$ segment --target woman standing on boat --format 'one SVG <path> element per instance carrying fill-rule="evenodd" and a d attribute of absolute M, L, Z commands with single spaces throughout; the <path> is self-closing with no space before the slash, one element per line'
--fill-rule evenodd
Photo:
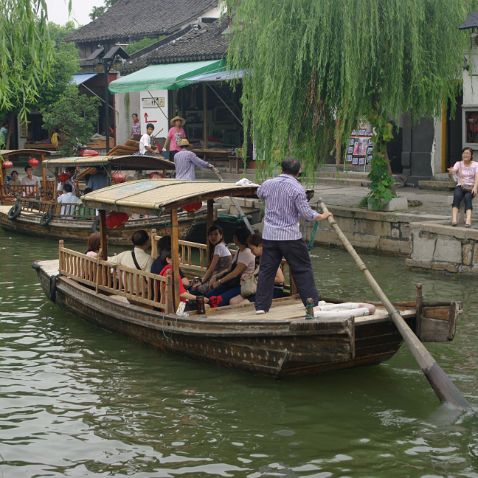
<path fill-rule="evenodd" d="M 265 212 L 263 234 L 263 250 L 258 280 L 255 306 L 257 315 L 267 313 L 272 303 L 274 284 L 274 279 L 283 257 L 287 260 L 289 266 L 302 301 L 305 305 L 308 298 L 312 299 L 316 306 L 319 301 L 319 294 L 315 284 L 309 253 L 299 228 L 299 218 L 309 221 L 318 221 L 327 219 L 331 214 L 327 213 L 320 214 L 312 209 L 308 203 L 305 190 L 298 180 L 301 168 L 300 162 L 292 157 L 282 161 L 282 174 L 275 178 L 266 181 L 257 189 L 257 196 L 265 201 Z"/>
<path fill-rule="evenodd" d="M 456 226 L 458 222 L 458 212 L 461 202 L 464 201 L 465 209 L 465 227 L 471 227 L 472 215 L 472 199 L 476 196 L 478 189 L 478 163 L 473 161 L 473 151 L 469 146 L 462 149 L 462 160 L 455 163 L 454 166 L 448 169 L 448 173 L 456 178 L 457 184 L 454 191 L 452 207 L 452 218 L 451 225 Z"/>

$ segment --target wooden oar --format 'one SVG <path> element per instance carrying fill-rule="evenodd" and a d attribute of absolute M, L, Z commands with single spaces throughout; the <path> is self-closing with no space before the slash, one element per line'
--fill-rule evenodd
<path fill-rule="evenodd" d="M 250 232 L 251 234 L 255 233 L 247 217 L 242 209 L 242 208 L 234 197 L 232 197 L 230 198 L 234 206 L 237 210 L 241 219 L 243 220 L 247 228 Z M 222 176 L 215 166 L 214 168 L 213 166 L 213 170 L 220 182 L 223 182 L 224 180 Z"/>
<path fill-rule="evenodd" d="M 437 363 L 432 356 L 406 323 L 397 310 L 387 297 L 349 241 L 339 227 L 332 215 L 328 219 L 329 223 L 337 234 L 346 249 L 350 254 L 359 268 L 364 274 L 371 287 L 385 307 L 401 335 L 439 399 L 461 409 L 466 409 L 471 407 L 464 397 L 441 367 Z M 329 211 L 320 197 L 318 203 L 324 213 Z"/>

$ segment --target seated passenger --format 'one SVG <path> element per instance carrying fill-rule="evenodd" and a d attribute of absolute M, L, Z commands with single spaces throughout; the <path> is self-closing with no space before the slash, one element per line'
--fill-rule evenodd
<path fill-rule="evenodd" d="M 260 265 L 260 260 L 263 250 L 262 234 L 256 233 L 248 237 L 248 245 L 255 257 L 259 260 L 259 264 L 256 268 L 253 274 L 256 284 Z M 279 298 L 284 296 L 284 284 L 285 278 L 282 269 L 279 267 L 276 274 L 274 282 L 273 298 Z M 243 290 L 241 290 L 241 294 L 234 297 L 230 300 L 230 305 L 237 305 L 248 302 L 255 302 L 255 293 L 245 296 L 243 294 Z M 243 274 L 243 280 L 245 277 Z"/>
<path fill-rule="evenodd" d="M 173 279 L 179 282 L 180 301 L 188 303 L 187 309 L 194 309 L 195 307 L 196 296 L 188 292 L 185 287 L 181 276 Z M 171 251 L 165 251 L 164 256 L 166 264 L 160 272 L 159 275 L 165 277 L 167 276 L 169 270 L 172 270 L 172 256 Z M 160 294 L 161 299 L 160 302 L 165 304 L 165 284 L 162 282 Z M 205 296 L 204 300 L 207 304 L 208 300 Z M 181 260 L 180 256 L 178 260 Z"/>
<path fill-rule="evenodd" d="M 113 264 L 120 265 L 134 269 L 150 272 L 151 266 L 153 261 L 151 256 L 146 252 L 150 247 L 150 238 L 148 233 L 144 230 L 137 230 L 132 236 L 133 250 L 124 251 L 117 255 L 108 258 L 108 262 Z"/>
<path fill-rule="evenodd" d="M 98 255 L 100 247 L 101 240 L 101 236 L 99 232 L 95 232 L 95 233 L 90 234 L 89 239 L 88 237 L 86 256 L 96 258 Z"/>
<path fill-rule="evenodd" d="M 215 277 L 211 282 L 212 289 L 205 295 L 210 298 L 215 297 L 214 301 L 216 306 L 223 306 L 228 305 L 231 298 L 239 295 L 241 289 L 240 282 L 242 274 L 252 274 L 255 269 L 255 258 L 247 244 L 247 241 L 250 234 L 248 230 L 242 228 L 236 230 L 233 237 L 234 243 L 238 246 L 238 250 L 233 258 L 232 263 L 228 271 L 220 277 Z"/>
<path fill-rule="evenodd" d="M 232 260 L 232 256 L 224 241 L 224 234 L 222 228 L 217 225 L 212 225 L 208 231 L 208 240 L 210 245 L 213 250 L 213 256 L 210 264 L 207 270 L 201 280 L 201 283 L 193 286 L 191 290 L 202 294 L 206 293 L 210 290 L 213 278 L 214 280 L 217 275 L 219 277 L 229 270 Z"/>
<path fill-rule="evenodd" d="M 166 258 L 166 254 L 171 252 L 171 236 L 167 235 L 161 237 L 158 241 L 158 256 L 153 261 L 151 268 L 151 272 L 155 274 L 160 274 L 161 270 L 167 265 Z M 185 276 L 181 269 L 180 273 L 184 287 L 189 287 L 189 279 Z"/>
<path fill-rule="evenodd" d="M 62 204 L 60 212 L 60 215 L 65 216 L 73 216 L 75 212 L 75 207 L 73 204 L 79 203 L 80 199 L 73 193 L 73 186 L 69 183 L 64 183 L 63 188 L 63 193 L 57 199 L 58 204 Z"/>

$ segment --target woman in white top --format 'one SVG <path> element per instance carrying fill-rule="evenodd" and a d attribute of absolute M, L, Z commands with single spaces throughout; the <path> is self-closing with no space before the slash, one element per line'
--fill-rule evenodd
<path fill-rule="evenodd" d="M 456 178 L 457 186 L 455 187 L 452 206 L 452 218 L 451 225 L 456 226 L 458 222 L 458 212 L 461 202 L 464 201 L 465 207 L 465 227 L 471 227 L 472 211 L 472 199 L 476 196 L 478 189 L 478 163 L 473 161 L 473 150 L 466 146 L 462 151 L 462 160 L 455 163 L 454 166 L 448 169 L 448 173 Z"/>
<path fill-rule="evenodd" d="M 90 234 L 89 239 L 88 237 L 86 256 L 96 258 L 98 255 L 100 247 L 101 239 L 100 233 L 99 232 L 95 232 L 95 233 Z"/>
<path fill-rule="evenodd" d="M 232 256 L 224 241 L 224 234 L 222 228 L 218 225 L 213 225 L 208 230 L 208 240 L 210 245 L 213 250 L 213 255 L 211 261 L 207 270 L 201 279 L 201 283 L 193 286 L 192 290 L 202 294 L 206 293 L 210 289 L 215 278 L 224 275 L 230 268 L 232 260 Z"/>
<path fill-rule="evenodd" d="M 233 237 L 233 241 L 237 245 L 238 249 L 233 259 L 229 271 L 220 277 L 215 277 L 211 282 L 212 290 L 205 296 L 209 298 L 214 297 L 215 299 L 211 301 L 209 305 L 222 306 L 228 305 L 231 298 L 237 296 L 241 291 L 240 280 L 242 275 L 254 273 L 255 267 L 255 258 L 247 244 L 247 240 L 250 235 L 249 230 L 241 228 L 236 230 Z"/>

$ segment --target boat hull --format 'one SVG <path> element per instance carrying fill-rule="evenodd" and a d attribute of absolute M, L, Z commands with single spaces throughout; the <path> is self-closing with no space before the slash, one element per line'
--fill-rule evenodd
<path fill-rule="evenodd" d="M 62 276 L 55 278 L 54 265 L 49 268 L 41 264 L 54 261 L 33 264 L 46 295 L 61 307 L 89 321 L 107 329 L 124 334 L 163 350 L 189 356 L 195 359 L 212 361 L 219 365 L 277 377 L 308 375 L 347 368 L 376 364 L 388 359 L 399 350 L 402 340 L 392 321 L 386 317 L 372 321 L 349 319 L 324 321 L 300 319 L 282 320 L 252 319 L 245 323 L 240 320 L 222 320 L 213 314 L 203 317 L 194 316 L 183 318 L 158 312 L 144 307 L 120 302 Z M 404 316 L 411 327 L 415 326 L 415 315 L 409 311 Z"/>
<path fill-rule="evenodd" d="M 93 221 L 69 220 L 57 220 L 53 219 L 48 225 L 40 225 L 40 215 L 31 215 L 22 214 L 17 218 L 13 220 L 9 219 L 5 207 L 0 206 L 0 226 L 5 230 L 38 237 L 56 239 L 86 242 L 88 238 L 93 231 Z M 170 226 L 169 221 L 162 218 L 153 218 L 155 219 L 135 220 L 128 223 L 122 227 L 117 229 L 112 229 L 108 231 L 109 243 L 113 245 L 131 245 L 131 235 L 137 230 L 142 229 L 156 229 L 158 235 L 166 235 L 170 234 Z M 180 237 L 186 237 L 193 226 L 198 222 L 204 221 L 204 215 L 196 216 L 192 215 L 180 218 L 179 225 L 179 233 Z"/>

